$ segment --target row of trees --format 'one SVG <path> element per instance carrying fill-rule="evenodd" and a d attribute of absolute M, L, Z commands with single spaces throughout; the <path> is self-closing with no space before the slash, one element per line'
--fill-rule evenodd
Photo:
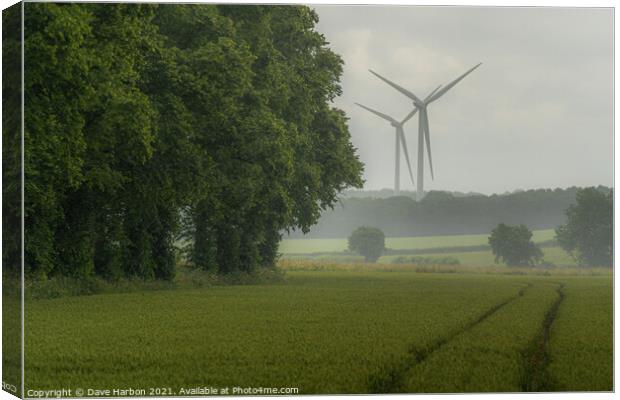
<path fill-rule="evenodd" d="M 175 243 L 185 243 L 189 259 L 200 268 L 223 273 L 252 270 L 274 264 L 281 230 L 293 228 L 307 231 L 317 220 L 322 210 L 334 204 L 338 192 L 349 186 L 361 187 L 362 165 L 352 147 L 344 113 L 329 105 L 340 92 L 341 58 L 329 49 L 323 36 L 313 30 L 318 16 L 307 7 L 259 6 L 25 3 L 25 223 L 26 227 L 25 262 L 27 274 L 41 276 L 64 275 L 80 277 L 95 274 L 112 280 L 131 275 L 147 279 L 172 279 L 175 273 Z M 18 199 L 20 128 L 17 114 L 4 117 L 4 199 Z M 19 267 L 19 201 L 6 203 L 3 257 L 7 266 Z M 3 109 L 19 111 L 19 61 L 4 63 Z M 5 60 L 17 60 L 20 49 L 19 27 L 5 19 L 3 49 Z"/>
<path fill-rule="evenodd" d="M 560 246 L 577 260 L 580 265 L 587 266 L 612 266 L 613 262 L 613 191 L 601 191 L 594 188 L 580 189 L 576 194 L 576 203 L 569 206 L 566 211 L 567 223 L 556 228 L 556 238 Z M 542 261 L 544 252 L 531 240 L 533 234 L 524 224 L 512 226 L 501 223 L 492 231 L 489 242 L 497 261 L 502 261 L 509 265 L 515 266 L 534 265 Z"/>
<path fill-rule="evenodd" d="M 384 198 L 370 197 L 381 195 L 375 192 L 357 192 L 355 197 L 344 197 L 334 209 L 324 212 L 318 223 L 307 236 L 313 238 L 337 238 L 346 237 L 359 226 L 373 226 L 379 228 L 388 236 L 424 236 L 474 234 L 485 234 L 489 232 L 501 222 L 512 225 L 523 224 L 534 230 L 549 229 L 564 223 L 566 216 L 564 212 L 576 199 L 577 187 L 562 189 L 538 189 L 499 195 L 465 195 L 457 193 L 431 191 L 419 203 L 410 197 L 404 196 Z M 600 187 L 601 192 L 609 192 L 610 188 Z M 293 237 L 300 237 L 301 233 L 295 233 Z M 365 193 L 368 197 L 361 197 Z"/>
<path fill-rule="evenodd" d="M 556 231 L 556 238 L 560 246 L 577 260 L 580 265 L 587 266 L 611 266 L 613 262 L 613 191 L 602 191 L 592 187 L 579 190 L 576 194 L 576 203 L 569 206 L 566 211 L 567 223 L 558 227 Z M 488 240 L 496 262 L 503 262 L 510 266 L 529 266 L 538 265 L 545 262 L 543 258 L 544 254 L 540 247 L 532 241 L 532 231 L 525 225 L 508 225 L 500 222 L 492 231 Z M 363 226 L 354 230 L 348 239 L 348 247 L 350 251 L 356 252 L 364 256 L 366 262 L 376 262 L 385 251 L 385 236 L 383 231 L 375 227 Z"/>

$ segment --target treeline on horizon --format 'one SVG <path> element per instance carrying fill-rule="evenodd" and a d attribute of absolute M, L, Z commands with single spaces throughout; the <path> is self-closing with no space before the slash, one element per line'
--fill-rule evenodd
<path fill-rule="evenodd" d="M 566 223 L 566 212 L 569 206 L 574 203 L 578 187 L 517 191 L 507 194 L 494 195 L 452 193 L 441 191 L 431 191 L 419 202 L 409 196 L 383 197 L 385 191 L 370 191 L 366 197 L 363 191 L 347 192 L 333 209 L 325 211 L 315 226 L 305 235 L 301 232 L 291 232 L 289 238 L 347 238 L 358 226 L 371 226 L 379 228 L 389 237 L 425 236 L 471 234 L 487 234 L 500 223 L 511 225 L 525 224 L 531 230 L 551 229 Z M 598 185 L 597 190 L 607 193 L 612 189 Z"/>
<path fill-rule="evenodd" d="M 56 276 L 84 277 L 97 276 L 112 280 L 127 277 L 171 280 L 175 274 L 178 242 L 186 243 L 186 256 L 195 267 L 218 273 L 249 272 L 274 265 L 282 230 L 291 228 L 307 231 L 346 187 L 361 187 L 362 166 L 351 143 L 344 112 L 329 105 L 342 92 L 339 83 L 343 61 L 327 47 L 326 39 L 314 29 L 319 17 L 305 6 L 104 4 L 25 3 L 25 266 L 27 276 L 43 279 Z M 20 271 L 20 4 L 3 11 L 3 181 L 3 262 L 6 270 Z"/>

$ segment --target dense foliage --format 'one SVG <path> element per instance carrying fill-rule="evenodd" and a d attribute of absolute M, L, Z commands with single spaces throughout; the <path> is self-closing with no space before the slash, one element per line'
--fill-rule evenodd
<path fill-rule="evenodd" d="M 148 279 L 173 279 L 175 271 L 177 242 L 185 244 L 188 258 L 196 266 L 216 273 L 247 272 L 275 263 L 280 232 L 287 229 L 307 230 L 316 222 L 322 209 L 332 206 L 339 191 L 348 186 L 361 186 L 361 165 L 352 147 L 344 113 L 331 107 L 331 101 L 342 92 L 338 83 L 343 61 L 328 48 L 324 37 L 314 30 L 318 16 L 307 7 L 265 6 L 30 3 L 25 5 L 26 113 L 25 139 L 26 227 L 25 263 L 28 274 L 43 277 L 59 275 L 78 277 L 97 275 L 111 280 L 130 276 Z M 15 126 L 5 125 L 5 138 L 18 138 Z M 6 38 L 2 51 L 10 51 L 15 45 L 15 38 Z M 7 82 L 4 90 L 13 91 L 20 82 Z M 20 166 L 11 164 L 5 174 L 13 174 Z"/>
<path fill-rule="evenodd" d="M 366 262 L 376 262 L 380 256 L 385 252 L 385 235 L 380 229 L 373 227 L 362 226 L 352 232 L 348 239 L 348 249 L 351 251 L 356 252 L 364 256 Z"/>
<path fill-rule="evenodd" d="M 581 265 L 592 266 L 611 266 L 613 262 L 613 191 L 605 193 L 593 188 L 585 188 L 577 192 L 576 204 L 570 206 L 566 211 L 568 222 L 564 225 L 559 226 L 556 230 L 557 240 L 562 248 L 573 255 Z"/>
<path fill-rule="evenodd" d="M 342 201 L 333 209 L 326 210 L 306 238 L 346 238 L 354 228 L 364 225 L 373 226 L 381 229 L 389 237 L 432 236 L 442 235 L 487 234 L 500 223 L 515 225 L 524 224 L 534 230 L 552 229 L 566 222 L 565 210 L 574 202 L 578 187 L 572 187 L 565 189 L 539 189 L 492 195 L 468 194 L 435 191 L 429 192 L 420 203 L 410 197 L 411 193 L 397 197 L 387 197 L 387 191 L 377 192 L 344 192 Z M 598 187 L 601 192 L 609 192 L 610 188 Z M 294 233 L 291 237 L 300 238 L 302 233 Z"/>
<path fill-rule="evenodd" d="M 509 266 L 525 266 L 534 265 L 542 259 L 543 254 L 541 250 L 532 240 L 533 233 L 524 225 L 520 225 L 512 226 L 500 223 L 496 228 L 492 230 L 489 241 L 496 262 L 502 261 Z"/>
<path fill-rule="evenodd" d="M 21 90 L 20 86 L 21 80 L 21 5 L 15 5 L 2 11 L 3 26 L 2 30 L 3 46 L 2 75 L 3 79 L 2 86 L 2 172 L 2 230 L 4 234 L 2 238 L 2 257 L 3 271 L 19 271 L 20 266 L 21 226 L 21 169 L 19 168 L 21 156 Z M 2 282 L 6 286 L 6 280 Z"/>

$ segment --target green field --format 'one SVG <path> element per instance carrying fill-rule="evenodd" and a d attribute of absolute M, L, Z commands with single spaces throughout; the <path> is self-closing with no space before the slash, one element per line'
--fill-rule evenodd
<path fill-rule="evenodd" d="M 474 235 L 434 236 L 416 237 L 390 237 L 386 238 L 386 247 L 392 249 L 398 250 L 413 249 L 426 249 L 444 247 L 454 247 L 467 246 L 488 245 L 488 234 L 476 234 Z M 326 252 L 341 252 L 347 250 L 347 238 L 340 238 L 338 239 L 283 239 L 280 245 L 280 252 L 285 255 L 292 254 L 304 254 Z M 553 229 L 545 230 L 533 231 L 533 239 L 536 243 L 553 239 L 555 234 Z"/>
<path fill-rule="evenodd" d="M 327 393 L 495 391 L 548 390 L 612 390 L 611 271 L 594 276 L 478 274 L 468 273 L 451 274 L 371 271 L 288 272 L 284 281 L 276 284 L 214 287 L 111 294 L 28 301 L 26 305 L 26 389 L 36 390 L 53 387 L 136 388 L 165 387 L 178 396 L 182 387 L 297 387 L 300 394 Z M 557 320 L 546 323 L 548 313 L 558 301 Z M 536 363 L 531 361 L 550 354 L 550 362 Z M 546 328 L 551 336 L 541 341 Z"/>
<path fill-rule="evenodd" d="M 608 390 L 611 383 L 610 378 L 613 374 L 613 335 L 609 327 L 613 325 L 613 291 L 609 289 L 609 284 L 603 280 L 583 280 L 572 278 L 563 279 L 566 284 L 565 290 L 566 297 L 557 314 L 557 319 L 551 328 L 550 353 L 551 362 L 549 366 L 549 370 L 556 381 L 555 385 L 573 391 L 596 390 Z M 573 335 L 563 335 L 562 332 L 573 332 Z"/>
<path fill-rule="evenodd" d="M 461 265 L 466 266 L 489 266 L 496 265 L 494 256 L 491 251 L 473 251 L 469 252 L 441 253 L 426 253 L 416 254 L 416 256 L 425 257 L 440 257 L 443 255 L 452 257 L 458 259 Z M 569 254 L 568 254 L 559 247 L 546 247 L 542 249 L 543 251 L 545 260 L 553 263 L 559 266 L 573 266 L 576 264 Z M 378 261 L 382 263 L 390 263 L 398 256 L 382 256 Z M 359 261 L 364 261 L 360 256 Z"/>
<path fill-rule="evenodd" d="M 391 263 L 397 258 L 403 256 L 412 256 L 436 258 L 449 257 L 457 259 L 462 266 L 491 266 L 496 265 L 495 258 L 490 249 L 486 250 L 476 249 L 471 247 L 488 245 L 488 234 L 480 234 L 476 235 L 468 235 L 386 238 L 386 248 L 398 253 L 391 252 L 379 258 L 378 263 Z M 310 260 L 343 263 L 350 263 L 363 262 L 363 257 L 355 253 L 347 252 L 347 239 L 286 239 L 281 242 L 280 250 L 283 259 Z M 546 245 L 542 248 L 544 255 L 544 260 L 557 266 L 575 266 L 576 262 L 571 256 L 559 247 Z M 533 231 L 533 241 L 537 243 L 544 243 L 554 239 L 554 229 Z"/>
<path fill-rule="evenodd" d="M 495 257 L 491 251 L 467 251 L 463 252 L 446 253 L 444 252 L 432 253 L 415 253 L 415 256 L 422 257 L 441 258 L 446 256 L 457 259 L 462 266 L 483 267 L 498 265 L 504 266 L 504 263 L 495 263 Z M 312 256 L 308 255 L 282 256 L 284 260 L 308 260 L 338 263 L 364 263 L 364 258 L 353 253 L 351 254 L 329 254 Z M 575 260 L 568 254 L 559 247 L 546 247 L 542 249 L 544 253 L 544 259 L 558 266 L 576 266 Z M 393 263 L 395 259 L 403 255 L 387 255 L 379 258 L 378 263 L 385 264 L 389 264 Z"/>

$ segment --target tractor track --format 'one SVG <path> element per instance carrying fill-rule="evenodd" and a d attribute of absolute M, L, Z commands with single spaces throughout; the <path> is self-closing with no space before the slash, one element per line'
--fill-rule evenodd
<path fill-rule="evenodd" d="M 408 373 L 412 368 L 421 363 L 433 353 L 458 336 L 468 331 L 488 318 L 502 308 L 523 296 L 527 288 L 531 287 L 532 283 L 527 283 L 526 286 L 520 289 L 517 294 L 493 306 L 460 329 L 455 331 L 449 335 L 440 339 L 421 349 L 414 346 L 410 348 L 405 358 L 399 362 L 387 367 L 384 372 L 371 376 L 369 380 L 369 393 L 402 393 L 406 391 L 404 384 L 405 379 Z"/>
<path fill-rule="evenodd" d="M 548 349 L 551 327 L 556 318 L 559 308 L 565 297 L 563 290 L 565 283 L 558 283 L 556 290 L 558 297 L 549 308 L 546 314 L 539 332 L 535 337 L 530 347 L 524 353 L 524 374 L 521 387 L 523 392 L 546 392 L 553 391 L 555 386 L 553 380 L 548 372 L 547 367 L 550 361 L 550 357 Z"/>

